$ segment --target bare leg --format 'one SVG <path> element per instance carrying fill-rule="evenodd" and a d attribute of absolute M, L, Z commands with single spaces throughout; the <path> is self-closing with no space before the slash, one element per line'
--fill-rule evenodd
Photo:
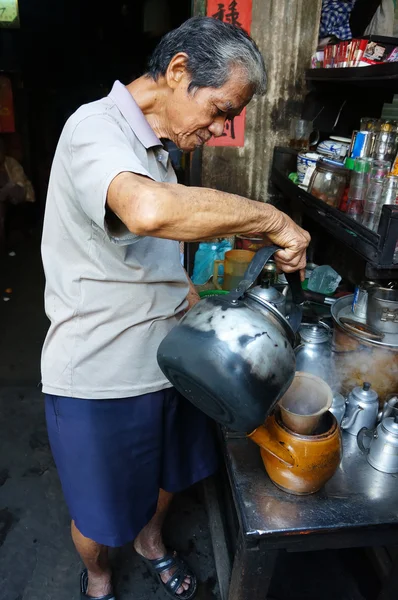
<path fill-rule="evenodd" d="M 100 597 L 112 593 L 111 576 L 111 570 L 109 564 L 107 547 L 97 543 L 90 539 L 83 536 L 72 521 L 71 529 L 72 537 L 76 548 L 88 571 L 88 585 L 87 594 L 94 597 Z"/>
<path fill-rule="evenodd" d="M 149 523 L 145 526 L 134 541 L 134 547 L 138 554 L 152 560 L 163 557 L 166 553 L 166 549 L 163 542 L 162 533 L 162 529 L 166 515 L 173 497 L 173 495 L 160 489 L 159 494 L 157 509 L 156 513 Z M 180 594 L 189 587 L 191 578 L 187 577 L 180 588 L 176 592 Z M 161 577 L 164 582 L 167 582 L 173 574 L 174 570 L 172 569 L 161 574 Z"/>

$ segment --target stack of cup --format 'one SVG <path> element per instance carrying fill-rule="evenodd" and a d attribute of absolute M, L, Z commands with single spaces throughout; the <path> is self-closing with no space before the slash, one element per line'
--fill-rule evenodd
<path fill-rule="evenodd" d="M 361 221 L 363 216 L 365 200 L 366 195 L 370 179 L 370 174 L 373 161 L 371 158 L 359 157 L 355 159 L 354 167 L 351 174 L 350 187 L 348 193 L 347 214 L 357 221 Z"/>
<path fill-rule="evenodd" d="M 390 165 L 389 161 L 381 160 L 374 160 L 371 166 L 369 184 L 367 189 L 362 220 L 362 224 L 372 230 L 377 228 L 378 222 L 380 215 L 380 205 L 382 196 L 383 186 L 390 169 Z"/>

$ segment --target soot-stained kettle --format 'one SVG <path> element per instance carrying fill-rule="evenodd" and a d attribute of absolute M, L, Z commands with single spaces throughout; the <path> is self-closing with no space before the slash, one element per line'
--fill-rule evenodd
<path fill-rule="evenodd" d="M 238 288 L 223 296 L 214 296 L 203 299 L 194 306 L 169 333 L 159 346 L 158 364 L 168 379 L 179 392 L 205 413 L 220 423 L 236 431 L 251 432 L 263 423 L 274 406 L 291 384 L 295 373 L 295 357 L 294 350 L 295 334 L 301 322 L 303 296 L 298 272 L 287 275 L 293 300 L 288 319 L 270 302 L 263 299 L 256 288 L 250 289 L 270 257 L 281 248 L 273 246 L 260 249 L 253 258 Z"/>
<path fill-rule="evenodd" d="M 376 469 L 386 473 L 398 473 L 398 416 L 386 418 L 374 429 L 363 428 L 358 432 L 357 439 L 358 445 L 362 452 L 366 454 L 368 463 Z"/>

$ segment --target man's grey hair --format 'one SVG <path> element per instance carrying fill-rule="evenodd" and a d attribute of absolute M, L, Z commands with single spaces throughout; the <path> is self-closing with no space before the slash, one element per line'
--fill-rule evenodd
<path fill-rule="evenodd" d="M 266 89 L 266 72 L 263 58 L 254 40 L 241 28 L 221 21 L 211 17 L 193 17 L 186 21 L 181 26 L 165 35 L 155 49 L 150 59 L 147 74 L 156 81 L 159 77 L 164 75 L 172 58 L 178 53 L 182 52 L 187 54 L 187 69 L 191 77 L 188 90 L 193 92 L 199 88 L 207 87 L 218 88 L 223 86 L 229 79 L 232 68 L 240 68 L 245 79 L 245 84 L 252 85 L 253 93 L 263 95 Z"/>

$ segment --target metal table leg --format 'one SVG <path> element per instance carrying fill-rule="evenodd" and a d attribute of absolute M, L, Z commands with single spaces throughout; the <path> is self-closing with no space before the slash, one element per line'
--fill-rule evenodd
<path fill-rule="evenodd" d="M 266 600 L 274 569 L 278 551 L 262 551 L 260 546 L 256 545 L 252 546 L 247 544 L 242 535 L 239 535 L 239 539 L 234 561 L 229 591 L 228 600 Z"/>

